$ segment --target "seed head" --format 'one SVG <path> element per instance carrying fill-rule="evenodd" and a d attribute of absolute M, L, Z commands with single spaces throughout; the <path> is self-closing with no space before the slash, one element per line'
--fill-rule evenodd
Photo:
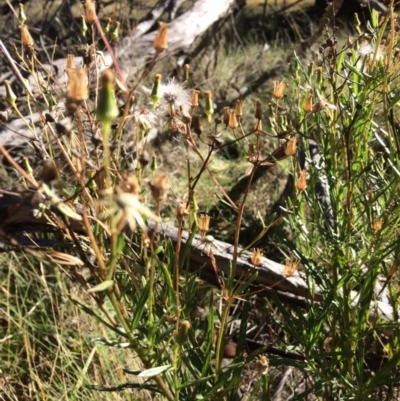
<path fill-rule="evenodd" d="M 119 186 L 123 189 L 124 192 L 130 193 L 135 195 L 139 195 L 140 193 L 140 185 L 137 176 L 133 172 L 126 170 L 122 173 L 122 178 L 119 182 Z"/>
<path fill-rule="evenodd" d="M 189 215 L 189 212 L 187 208 L 186 203 L 184 200 L 179 199 L 176 203 L 176 210 L 175 215 L 178 221 L 179 222 L 180 222 Z"/>

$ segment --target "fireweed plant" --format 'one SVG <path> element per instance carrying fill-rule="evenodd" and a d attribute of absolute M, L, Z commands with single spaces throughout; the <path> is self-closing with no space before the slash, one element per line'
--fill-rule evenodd
<path fill-rule="evenodd" d="M 168 26 L 162 23 L 153 43 L 155 53 L 133 86 L 128 87 L 113 55 L 113 66 L 104 66 L 97 44 L 99 36 L 112 56 L 110 41 L 118 38 L 118 27 L 102 29 L 91 1 L 86 1 L 81 34 L 91 31 L 91 40 L 82 64 L 69 54 L 66 69 L 67 86 L 56 81 L 38 60 L 21 5 L 20 14 L 22 51 L 2 49 L 20 85 L 24 88 L 27 102 L 23 107 L 7 81 L 5 85 L 10 112 L 25 120 L 43 164 L 41 176 L 34 176 L 28 162 L 20 166 L 0 144 L 0 150 L 26 187 L 37 192 L 35 210 L 54 230 L 45 236 L 70 245 L 66 248 L 22 247 L 4 233 L 12 246 L 32 259 L 66 268 L 93 301 L 79 306 L 108 330 L 113 339 L 95 339 L 100 346 L 131 349 L 136 356 L 141 370 L 124 369 L 131 383 L 114 387 L 115 392 L 128 388 L 151 392 L 161 400 L 240 400 L 238 388 L 247 382 L 242 373 L 251 366 L 253 385 L 246 398 L 270 400 L 275 395 L 270 386 L 270 367 L 288 366 L 295 369 L 298 385 L 289 387 L 288 399 L 355 400 L 394 400 L 400 380 L 398 365 L 400 361 L 397 270 L 399 263 L 398 223 L 400 216 L 398 196 L 400 178 L 398 105 L 400 100 L 398 44 L 399 25 L 391 10 L 384 18 L 373 12 L 367 31 L 362 32 L 356 19 L 357 34 L 340 47 L 334 34 L 327 30 L 316 61 L 305 65 L 296 54 L 289 66 L 290 79 L 274 81 L 270 105 L 256 103 L 250 114 L 241 100 L 222 110 L 216 110 L 212 92 L 193 89 L 190 65 L 184 65 L 180 79 L 165 79 L 155 71 L 160 53 L 168 48 Z M 272 353 L 268 343 L 263 351 L 246 352 L 246 334 L 249 322 L 249 297 L 254 293 L 255 271 L 238 278 L 236 265 L 243 251 L 239 246 L 241 227 L 254 172 L 261 166 L 284 167 L 295 181 L 282 212 L 264 223 L 259 239 L 278 221 L 285 222 L 289 234 L 279 244 L 283 257 L 282 275 L 286 281 L 299 276 L 308 284 L 309 295 L 295 307 L 286 305 L 272 288 L 265 312 L 280 331 L 274 346 L 282 352 Z M 155 127 L 179 138 L 185 149 L 187 190 L 176 202 L 175 215 L 177 234 L 175 243 L 162 234 L 162 212 L 169 193 L 168 178 L 157 165 L 157 158 L 147 156 L 151 147 L 147 135 Z M 213 238 L 209 235 L 210 216 L 198 213 L 196 186 L 207 173 L 236 218 L 233 257 L 227 274 L 219 273 Z M 239 203 L 233 202 L 210 166 L 214 153 L 227 144 L 220 139 L 226 134 L 244 150 L 250 167 L 247 187 Z M 198 272 L 190 270 L 191 243 L 198 237 L 214 269 L 218 286 L 203 312 L 197 313 Z M 140 104 L 134 99 L 142 81 L 149 77 L 154 80 L 149 98 Z M 42 116 L 43 134 L 38 133 L 25 115 L 36 111 Z M 249 259 L 255 267 L 262 262 L 262 250 L 254 249 Z M 232 357 L 227 364 L 224 355 L 230 350 L 233 336 L 238 340 Z M 67 93 L 61 103 L 55 91 L 61 88 Z M 266 138 L 275 145 L 272 152 L 264 148 Z M 90 279 L 79 273 L 84 266 L 90 270 Z M 47 115 L 37 100 L 39 96 L 50 111 Z M 131 140 L 134 152 L 127 152 L 124 144 Z M 22 78 L 22 72 L 31 74 L 30 83 Z M 190 162 L 193 154 L 200 162 L 200 167 Z M 190 232 L 186 242 L 181 241 L 185 232 Z M 232 322 L 241 321 L 234 330 Z M 94 385 L 97 390 L 111 390 Z"/>

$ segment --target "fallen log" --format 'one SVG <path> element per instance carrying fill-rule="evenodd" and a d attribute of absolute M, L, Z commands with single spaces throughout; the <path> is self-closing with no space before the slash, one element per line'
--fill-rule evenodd
<path fill-rule="evenodd" d="M 35 207 L 34 192 L 16 193 L 0 190 L 0 251 L 6 252 L 14 248 L 23 251 L 25 246 L 41 249 L 52 247 L 51 240 L 35 237 L 34 233 L 42 233 L 54 229 L 43 216 L 37 217 L 34 212 Z M 321 290 L 317 287 L 310 291 L 305 273 L 296 271 L 292 277 L 284 277 L 284 265 L 263 257 L 260 264 L 256 266 L 251 263 L 250 252 L 240 250 L 236 265 L 236 279 L 242 281 L 254 274 L 258 274 L 253 284 L 276 290 L 278 294 L 287 294 L 288 298 L 299 297 L 306 299 L 312 299 L 317 302 L 322 300 Z M 190 266 L 193 271 L 199 271 L 200 277 L 213 284 L 218 281 L 216 275 L 227 275 L 233 260 L 233 245 L 219 240 L 211 240 L 205 241 L 200 235 L 196 235 L 191 243 L 190 256 Z M 375 322 L 380 319 L 385 322 L 393 322 L 396 316 L 391 305 L 376 298 L 371 307 L 370 321 Z M 171 239 L 176 245 L 178 238 L 178 228 L 167 224 L 158 224 L 148 221 L 149 230 L 155 230 L 158 234 Z M 359 294 L 354 290 L 351 295 L 352 305 L 356 308 L 359 301 Z M 79 233 L 84 233 L 84 230 L 76 220 L 70 228 Z M 183 231 L 181 249 L 183 249 L 190 235 L 189 231 Z M 392 330 L 386 329 L 383 334 L 390 335 Z M 60 243 L 59 239 L 52 244 L 57 247 Z M 16 241 L 20 245 L 15 248 Z M 219 269 L 216 273 L 214 265 Z M 213 257 L 216 261 L 213 266 Z"/>

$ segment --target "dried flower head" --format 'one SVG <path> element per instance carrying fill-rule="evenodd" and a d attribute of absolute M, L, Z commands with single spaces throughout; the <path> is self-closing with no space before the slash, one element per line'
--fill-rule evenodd
<path fill-rule="evenodd" d="M 255 113 L 254 115 L 257 120 L 261 120 L 262 118 L 262 112 L 261 103 L 260 101 L 256 101 L 255 109 Z"/>
<path fill-rule="evenodd" d="M 374 234 L 376 234 L 382 230 L 383 223 L 383 219 L 380 217 L 373 221 L 372 229 Z"/>
<path fill-rule="evenodd" d="M 180 113 L 180 117 L 181 121 L 185 124 L 190 124 L 192 118 L 190 114 L 186 109 L 183 104 L 179 106 Z"/>
<path fill-rule="evenodd" d="M 238 126 L 239 124 L 235 113 L 235 109 L 229 109 L 229 113 L 228 126 L 233 130 L 235 130 Z"/>
<path fill-rule="evenodd" d="M 307 187 L 307 178 L 308 174 L 306 170 L 301 170 L 303 171 L 300 171 L 298 180 L 296 183 L 296 188 L 300 191 L 304 191 Z"/>
<path fill-rule="evenodd" d="M 177 218 L 178 222 L 180 222 L 189 215 L 189 212 L 187 208 L 187 202 L 181 199 L 178 199 L 176 203 L 176 208 L 175 217 Z"/>
<path fill-rule="evenodd" d="M 237 117 L 241 117 L 243 114 L 243 100 L 239 99 L 238 98 L 236 102 L 235 113 Z"/>
<path fill-rule="evenodd" d="M 256 363 L 256 368 L 258 373 L 264 375 L 268 373 L 269 367 L 269 361 L 267 356 L 265 355 L 260 355 L 258 358 L 257 356 L 255 361 Z"/>
<path fill-rule="evenodd" d="M 313 110 L 313 102 L 312 100 L 313 96 L 310 92 L 303 106 L 303 111 L 307 113 L 312 112 Z"/>
<path fill-rule="evenodd" d="M 45 160 L 42 167 L 41 178 L 44 183 L 49 185 L 52 181 L 58 178 L 59 174 L 59 172 L 55 164 L 52 160 Z"/>
<path fill-rule="evenodd" d="M 188 336 L 191 325 L 189 321 L 187 320 L 182 320 L 184 321 L 180 322 L 178 330 L 174 332 L 174 338 L 177 344 L 182 345 L 187 341 Z"/>
<path fill-rule="evenodd" d="M 87 23 L 91 25 L 93 25 L 95 22 L 97 18 L 95 4 L 95 2 L 91 0 L 86 0 L 85 5 L 85 18 Z"/>
<path fill-rule="evenodd" d="M 152 196 L 156 203 L 162 202 L 162 201 L 166 199 L 167 195 L 167 191 L 166 189 L 168 180 L 166 175 L 157 175 L 150 183 L 149 181 L 149 185 L 151 192 Z"/>
<path fill-rule="evenodd" d="M 24 48 L 26 48 L 33 49 L 34 41 L 28 29 L 27 25 L 23 24 L 19 27 L 21 31 L 21 43 Z"/>
<path fill-rule="evenodd" d="M 198 135 L 200 137 L 203 132 L 203 128 L 202 124 L 201 117 L 200 115 L 193 115 L 192 118 L 191 127 L 192 131 Z"/>
<path fill-rule="evenodd" d="M 317 113 L 322 111 L 326 109 L 326 108 L 336 110 L 336 106 L 332 104 L 328 103 L 327 99 L 323 97 L 322 97 L 319 102 L 315 103 L 312 109 L 312 113 Z"/>
<path fill-rule="evenodd" d="M 194 89 L 192 90 L 191 99 L 191 107 L 194 108 L 198 106 L 199 105 L 198 100 L 198 96 L 200 92 L 198 90 Z"/>
<path fill-rule="evenodd" d="M 292 277 L 298 269 L 301 262 L 294 257 L 290 257 L 292 258 L 287 258 L 285 261 L 284 271 L 283 273 L 285 277 L 285 278 Z"/>
<path fill-rule="evenodd" d="M 254 133 L 258 138 L 262 133 L 262 120 L 257 120 L 256 123 L 254 131 Z"/>
<path fill-rule="evenodd" d="M 254 248 L 251 257 L 251 263 L 256 266 L 258 266 L 261 264 L 263 255 L 262 251 L 258 248 Z"/>
<path fill-rule="evenodd" d="M 168 27 L 167 23 L 159 22 L 159 28 L 157 32 L 153 42 L 153 46 L 157 53 L 160 53 L 168 48 Z"/>
<path fill-rule="evenodd" d="M 136 229 L 136 225 L 139 225 L 143 231 L 146 231 L 146 227 L 144 217 L 148 217 L 157 222 L 161 222 L 160 217 L 153 213 L 148 207 L 141 203 L 137 195 L 132 193 L 125 192 L 121 187 L 117 186 L 115 189 L 115 194 L 111 194 L 109 190 L 104 191 L 102 200 L 98 203 L 106 207 L 106 211 L 100 215 L 101 218 L 105 218 L 114 215 L 118 223 L 117 225 L 121 230 L 127 223 L 132 231 Z"/>
<path fill-rule="evenodd" d="M 294 136 L 286 143 L 285 150 L 285 154 L 286 156 L 290 156 L 294 154 L 295 154 L 296 150 L 296 146 L 297 140 L 296 136 Z"/>
<path fill-rule="evenodd" d="M 75 67 L 75 56 L 72 54 L 67 54 L 67 61 L 66 66 L 67 70 L 70 69 L 74 69 Z"/>
<path fill-rule="evenodd" d="M 135 122 L 139 127 L 142 130 L 146 131 L 152 128 L 154 125 L 156 121 L 156 117 L 150 110 L 146 109 L 135 108 L 133 112 L 133 118 Z"/>
<path fill-rule="evenodd" d="M 122 179 L 118 181 L 120 182 L 119 183 L 120 189 L 121 187 L 124 192 L 130 193 L 135 195 L 139 195 L 140 193 L 140 185 L 137 177 L 135 173 L 131 171 L 125 170 L 122 175 Z"/>
<path fill-rule="evenodd" d="M 66 105 L 68 112 L 72 113 L 75 112 L 80 103 L 88 98 L 88 82 L 87 71 L 86 67 L 82 68 L 70 68 L 66 70 L 68 80 L 67 87 L 67 101 Z"/>
<path fill-rule="evenodd" d="M 260 153 L 260 147 L 258 143 L 254 144 L 249 144 L 247 155 L 247 160 L 251 163 L 256 163 L 259 161 Z"/>
<path fill-rule="evenodd" d="M 273 81 L 273 96 L 278 100 L 284 96 L 285 89 L 286 87 L 286 83 L 283 81 Z"/>
<path fill-rule="evenodd" d="M 200 214 L 199 217 L 199 224 L 198 229 L 201 235 L 204 236 L 207 232 L 209 229 L 210 221 L 211 217 L 208 215 Z"/>
<path fill-rule="evenodd" d="M 211 91 L 207 91 L 204 93 L 205 99 L 205 113 L 207 117 L 209 123 L 211 123 L 211 118 L 214 112 L 213 104 L 212 95 Z"/>

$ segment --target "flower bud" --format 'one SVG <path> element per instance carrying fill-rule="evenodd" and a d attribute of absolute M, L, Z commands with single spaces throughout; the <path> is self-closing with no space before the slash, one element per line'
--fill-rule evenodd
<path fill-rule="evenodd" d="M 86 25 L 86 20 L 84 15 L 81 15 L 81 22 L 80 31 L 82 36 L 85 37 L 88 30 L 87 23 Z"/>
<path fill-rule="evenodd" d="M 106 33 L 109 33 L 110 32 L 112 19 L 110 18 L 108 18 L 106 24 L 104 28 L 104 32 Z"/>
<path fill-rule="evenodd" d="M 160 74 L 156 74 L 155 77 L 151 95 L 150 97 L 153 103 L 153 111 L 161 98 L 161 83 L 162 75 Z"/>
<path fill-rule="evenodd" d="M 115 28 L 111 34 L 111 40 L 113 41 L 117 40 L 119 36 L 119 32 L 120 22 L 118 21 L 116 22 L 116 26 Z"/>
<path fill-rule="evenodd" d="M 103 123 L 110 123 L 114 120 L 119 116 L 119 112 L 116 101 L 114 90 L 114 80 L 115 82 L 114 74 L 111 69 L 107 69 L 102 72 L 100 79 L 101 87 L 99 92 L 98 103 L 96 113 L 97 119 Z"/>
<path fill-rule="evenodd" d="M 5 80 L 4 83 L 6 91 L 6 101 L 13 107 L 17 106 L 16 105 L 16 101 L 17 97 L 13 91 L 11 87 L 10 82 L 7 80 Z"/>
<path fill-rule="evenodd" d="M 24 5 L 20 3 L 19 6 L 18 17 L 18 21 L 19 19 L 20 24 L 24 24 L 26 21 L 26 15 L 24 9 Z"/>
<path fill-rule="evenodd" d="M 183 81 L 188 81 L 189 79 L 190 66 L 189 64 L 185 64 L 184 67 Z"/>

